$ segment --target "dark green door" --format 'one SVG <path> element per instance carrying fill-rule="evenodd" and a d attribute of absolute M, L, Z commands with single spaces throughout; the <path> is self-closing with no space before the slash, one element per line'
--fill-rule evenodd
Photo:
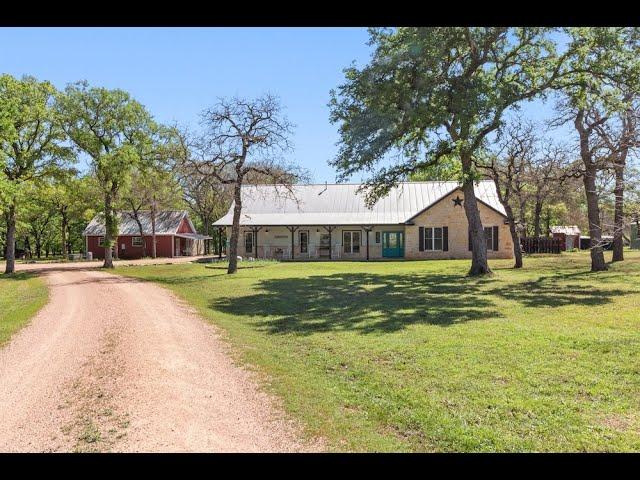
<path fill-rule="evenodd" d="M 392 258 L 404 257 L 404 232 L 383 232 L 383 247 L 382 251 L 383 257 Z"/>

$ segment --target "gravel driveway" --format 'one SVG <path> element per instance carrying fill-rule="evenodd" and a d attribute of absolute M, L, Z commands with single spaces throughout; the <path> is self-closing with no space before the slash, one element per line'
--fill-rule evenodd
<path fill-rule="evenodd" d="M 262 452 L 316 450 L 321 447 L 301 442 L 295 425 L 284 416 L 276 401 L 257 387 L 254 375 L 232 361 L 226 344 L 211 325 L 206 323 L 168 291 L 155 285 L 113 275 L 95 269 L 69 268 L 62 270 L 52 266 L 42 271 L 50 286 L 50 302 L 0 352 L 0 451 L 211 451 L 215 452 L 258 451 Z"/>

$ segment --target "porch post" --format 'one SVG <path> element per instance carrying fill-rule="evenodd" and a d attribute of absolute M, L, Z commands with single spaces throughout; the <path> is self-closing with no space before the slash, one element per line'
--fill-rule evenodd
<path fill-rule="evenodd" d="M 223 227 L 219 227 L 218 230 L 219 238 L 218 242 L 219 246 L 219 260 L 221 259 L 222 255 L 222 243 L 223 245 L 222 238 Z"/>
<path fill-rule="evenodd" d="M 289 226 L 285 227 L 291 232 L 291 258 L 293 261 L 294 257 L 294 236 L 295 232 L 299 229 L 299 227 Z"/>
<path fill-rule="evenodd" d="M 258 233 L 261 229 L 263 227 L 251 227 L 251 229 L 249 229 L 253 232 L 254 240 L 254 246 L 256 258 L 258 258 Z"/>
<path fill-rule="evenodd" d="M 366 259 L 368 262 L 370 258 L 369 253 L 369 233 L 372 231 L 373 227 L 371 226 L 363 226 L 364 231 L 365 229 L 366 241 Z"/>

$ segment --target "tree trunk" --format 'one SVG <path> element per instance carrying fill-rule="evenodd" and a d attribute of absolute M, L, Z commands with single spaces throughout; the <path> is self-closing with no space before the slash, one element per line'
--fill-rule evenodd
<path fill-rule="evenodd" d="M 614 193 L 615 197 L 614 218 L 614 230 L 613 253 L 612 262 L 620 261 L 624 261 L 623 246 L 623 237 L 624 219 L 623 215 L 624 199 L 624 163 L 617 163 L 615 167 L 615 184 Z"/>
<path fill-rule="evenodd" d="M 42 247 L 41 240 L 38 235 L 37 237 L 36 235 L 35 240 L 36 255 L 38 259 L 41 259 L 41 255 Z"/>
<path fill-rule="evenodd" d="M 205 216 L 201 219 L 203 220 L 204 228 L 204 235 L 209 236 L 210 228 L 210 220 L 208 216 Z"/>
<path fill-rule="evenodd" d="M 551 212 L 550 208 L 547 208 L 546 212 L 545 221 L 546 230 L 545 231 L 545 236 L 551 236 L 551 225 L 550 227 L 551 219 Z"/>
<path fill-rule="evenodd" d="M 472 162 L 471 158 L 467 153 L 461 156 L 464 177 L 465 180 L 463 184 L 464 200 L 464 207 L 469 227 L 472 246 L 472 263 L 468 274 L 472 276 L 488 274 L 492 273 L 488 265 L 486 241 L 474 189 L 474 184 L 471 173 L 471 166 Z"/>
<path fill-rule="evenodd" d="M 522 226 L 525 230 L 525 237 L 528 232 L 528 226 L 526 220 L 526 200 L 524 196 L 520 193 L 518 194 L 519 206 L 519 221 Z"/>
<path fill-rule="evenodd" d="M 103 268 L 114 268 L 112 251 L 113 237 L 113 233 L 115 225 L 113 216 L 112 205 L 112 196 L 110 191 L 105 194 L 104 216 L 105 214 L 105 227 L 104 248 L 105 250 Z"/>
<path fill-rule="evenodd" d="M 68 251 L 67 244 L 67 239 L 66 235 L 68 226 L 68 220 L 66 211 L 66 207 L 61 208 L 61 242 L 63 253 Z"/>
<path fill-rule="evenodd" d="M 241 179 L 238 179 L 234 188 L 234 210 L 232 228 L 229 248 L 228 257 L 229 264 L 227 273 L 232 274 L 237 272 L 237 257 L 240 222 L 240 218 L 242 205 L 241 200 Z"/>
<path fill-rule="evenodd" d="M 146 257 L 146 243 L 144 240 L 144 232 L 142 224 L 139 217 L 139 211 L 137 210 L 131 205 L 134 218 L 135 221 L 138 227 L 139 235 L 141 236 L 142 240 L 142 258 Z"/>
<path fill-rule="evenodd" d="M 534 237 L 539 238 L 541 235 L 541 216 L 543 205 L 542 199 L 537 195 L 534 210 Z"/>
<path fill-rule="evenodd" d="M 7 220 L 6 254 L 6 261 L 5 274 L 11 274 L 15 272 L 15 243 L 16 221 L 16 206 L 15 202 L 12 202 L 8 209 Z"/>
<path fill-rule="evenodd" d="M 152 258 L 156 259 L 157 255 L 156 234 L 156 216 L 157 204 L 155 198 L 154 198 L 151 205 L 151 212 L 152 246 Z M 174 248 L 173 244 L 171 248 Z"/>
<path fill-rule="evenodd" d="M 591 272 L 608 270 L 605 262 L 603 250 L 601 242 L 601 235 L 600 214 L 596 186 L 596 168 L 590 165 L 586 170 L 583 180 L 585 189 L 587 204 L 589 227 L 591 258 Z"/>
<path fill-rule="evenodd" d="M 574 125 L 579 134 L 580 144 L 580 156 L 585 168 L 585 172 L 583 176 L 583 181 L 586 196 L 590 238 L 591 272 L 608 270 L 604 259 L 604 255 L 601 242 L 601 230 L 600 215 L 596 185 L 597 166 L 593 162 L 592 154 L 589 143 L 589 139 L 590 131 L 584 127 L 585 110 L 579 109 L 574 120 Z"/>
<path fill-rule="evenodd" d="M 514 253 L 514 257 L 515 261 L 514 268 L 522 268 L 523 266 L 522 250 L 520 244 L 520 238 L 516 226 L 516 222 L 514 217 L 513 210 L 510 205 L 507 203 L 503 205 L 506 211 L 509 222 L 510 233 L 512 238 Z"/>

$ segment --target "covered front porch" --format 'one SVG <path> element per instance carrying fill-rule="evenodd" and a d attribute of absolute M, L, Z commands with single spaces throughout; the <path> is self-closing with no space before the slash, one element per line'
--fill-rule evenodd
<path fill-rule="evenodd" d="M 173 257 L 206 255 L 210 253 L 211 249 L 211 243 L 212 237 L 209 236 L 191 233 L 179 233 L 174 236 Z"/>
<path fill-rule="evenodd" d="M 405 246 L 404 225 L 340 225 L 266 226 L 241 226 L 238 244 L 238 255 L 249 258 L 288 260 L 365 260 L 387 258 L 403 258 Z M 227 227 L 226 238 L 230 238 L 230 228 Z"/>

